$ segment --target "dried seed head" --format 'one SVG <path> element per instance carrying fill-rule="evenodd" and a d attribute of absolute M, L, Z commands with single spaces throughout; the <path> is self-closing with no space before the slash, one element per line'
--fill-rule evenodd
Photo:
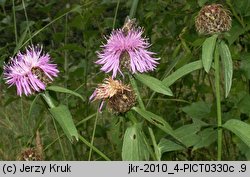
<path fill-rule="evenodd" d="M 231 28 L 231 22 L 230 11 L 227 10 L 223 8 L 223 6 L 219 4 L 211 4 L 213 5 L 208 5 L 203 7 L 199 12 L 199 13 L 196 17 L 195 22 L 196 30 L 201 34 L 211 34 L 225 32 L 230 30 Z"/>
<path fill-rule="evenodd" d="M 93 94 L 90 99 L 92 101 L 105 99 L 110 98 L 116 94 L 118 92 L 126 90 L 130 90 L 129 86 L 125 85 L 120 81 L 116 80 L 114 80 L 110 77 L 104 80 L 104 83 L 98 85 L 98 86 Z"/>
<path fill-rule="evenodd" d="M 42 159 L 42 158 L 36 150 L 35 148 L 26 148 L 28 149 L 24 149 L 18 157 L 17 160 L 24 161 L 41 161 Z"/>
<path fill-rule="evenodd" d="M 104 100 L 108 100 L 108 105 L 109 109 L 116 113 L 123 113 L 128 111 L 134 105 L 136 101 L 134 91 L 128 85 L 124 85 L 121 81 L 115 80 L 114 81 L 111 77 L 105 79 L 103 84 L 99 84 L 98 86 L 90 98 L 90 101 L 101 100 L 103 100 L 99 109 L 101 110 L 103 105 Z"/>
<path fill-rule="evenodd" d="M 124 113 L 128 111 L 135 105 L 136 101 L 136 97 L 133 90 L 123 90 L 125 91 L 120 91 L 118 92 L 112 97 L 108 100 L 108 108 L 113 112 L 117 114 L 122 113 Z"/>

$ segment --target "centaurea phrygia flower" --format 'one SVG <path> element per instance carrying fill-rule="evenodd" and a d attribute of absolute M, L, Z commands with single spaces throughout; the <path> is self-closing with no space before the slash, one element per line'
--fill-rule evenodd
<path fill-rule="evenodd" d="M 4 65 L 4 78 L 9 86 L 15 85 L 17 89 L 17 95 L 21 96 L 24 92 L 25 95 L 30 95 L 36 92 L 41 92 L 39 91 L 45 90 L 47 84 L 53 81 L 53 77 L 57 77 L 58 72 L 57 65 L 50 63 L 50 57 L 48 53 L 42 53 L 42 47 L 38 45 L 39 46 L 32 46 L 28 47 L 24 53 L 19 52 L 15 57 L 11 58 L 10 62 Z"/>
<path fill-rule="evenodd" d="M 141 73 L 149 71 L 153 71 L 158 63 L 159 62 L 155 61 L 160 59 L 152 57 L 155 53 L 148 51 L 150 44 L 146 38 L 142 37 L 143 29 L 139 27 L 137 28 L 134 27 L 130 29 L 124 27 L 121 29 L 113 30 L 111 34 L 108 38 L 106 44 L 102 45 L 102 51 L 97 52 L 99 58 L 95 63 L 102 65 L 101 70 L 107 73 L 112 72 L 112 78 L 116 77 L 118 71 L 123 76 L 122 70 L 125 69 L 129 70 L 129 72 L 134 73 L 139 72 Z"/>
<path fill-rule="evenodd" d="M 136 102 L 134 91 L 128 85 L 124 85 L 121 81 L 115 80 L 111 78 L 106 78 L 103 84 L 99 84 L 90 98 L 90 101 L 101 100 L 101 105 L 100 103 L 99 111 L 101 112 L 103 105 L 106 100 L 108 101 L 108 108 L 115 113 L 124 113 L 131 109 L 135 104 Z"/>

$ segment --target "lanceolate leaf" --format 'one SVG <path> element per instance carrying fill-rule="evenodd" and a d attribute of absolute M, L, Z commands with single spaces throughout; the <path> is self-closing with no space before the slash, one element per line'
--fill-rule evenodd
<path fill-rule="evenodd" d="M 171 96 L 173 96 L 173 94 L 171 90 L 162 83 L 163 82 L 153 77 L 143 74 L 136 74 L 135 76 L 137 80 L 138 80 L 147 86 L 154 91 L 160 93 Z"/>
<path fill-rule="evenodd" d="M 65 93 L 73 95 L 80 98 L 80 99 L 84 100 L 84 98 L 79 94 L 78 93 L 68 89 L 62 87 L 56 86 L 50 86 L 45 89 L 48 90 L 49 90 L 57 92 Z"/>
<path fill-rule="evenodd" d="M 225 128 L 229 130 L 239 137 L 249 148 L 250 146 L 250 125 L 242 121 L 235 119 L 231 119 L 227 121 L 223 126 Z"/>
<path fill-rule="evenodd" d="M 233 69 L 233 67 L 231 55 L 230 51 L 227 45 L 224 41 L 221 41 L 219 48 L 219 50 L 221 58 L 223 64 L 224 74 L 224 81 L 225 93 L 225 97 L 227 97 L 230 91 L 232 83 Z"/>
<path fill-rule="evenodd" d="M 49 110 L 52 115 L 57 121 L 62 128 L 65 134 L 72 143 L 74 141 L 73 136 L 77 141 L 78 139 L 78 133 L 74 123 L 70 112 L 66 106 L 64 105 L 59 105 L 59 106 L 49 109 Z"/>
<path fill-rule="evenodd" d="M 171 127 L 163 118 L 159 116 L 154 114 L 151 112 L 144 110 L 141 109 L 137 107 L 133 107 L 132 109 L 139 114 L 144 118 L 150 122 L 151 123 L 158 127 L 167 133 L 171 135 L 173 134 L 173 131 Z"/>
<path fill-rule="evenodd" d="M 194 145 L 193 150 L 199 149 L 200 148 L 207 147 L 216 141 L 217 135 L 217 131 L 212 128 L 207 128 L 205 129 L 198 133 L 198 134 L 200 137 L 200 141 L 196 144 Z"/>
<path fill-rule="evenodd" d="M 202 63 L 204 68 L 207 73 L 208 73 L 211 67 L 211 63 L 212 65 L 214 51 L 217 38 L 218 35 L 216 34 L 210 37 L 205 40 L 202 46 Z"/>
<path fill-rule="evenodd" d="M 200 138 L 196 133 L 201 129 L 200 125 L 194 124 L 186 124 L 188 125 L 184 125 L 180 127 L 174 131 L 175 135 L 179 138 L 179 141 L 183 143 L 186 147 L 190 147 L 194 145 L 199 142 Z"/>
<path fill-rule="evenodd" d="M 202 68 L 203 66 L 201 60 L 200 60 L 193 62 L 185 65 L 174 72 L 170 75 L 165 78 L 164 78 L 162 82 L 163 82 L 165 86 L 169 87 L 171 85 L 176 81 L 182 77 L 194 71 Z"/>
<path fill-rule="evenodd" d="M 161 155 L 166 152 L 181 150 L 184 150 L 185 148 L 185 147 L 170 140 L 163 138 L 162 138 L 159 143 L 158 145 L 158 149 L 159 149 Z"/>
<path fill-rule="evenodd" d="M 129 161 L 135 161 L 149 160 L 149 152 L 147 149 L 147 147 L 144 141 L 145 137 L 145 136 L 142 130 L 142 125 L 141 123 L 139 124 L 135 124 L 132 126 L 127 128 L 126 132 L 125 132 L 122 150 L 122 160 Z"/>

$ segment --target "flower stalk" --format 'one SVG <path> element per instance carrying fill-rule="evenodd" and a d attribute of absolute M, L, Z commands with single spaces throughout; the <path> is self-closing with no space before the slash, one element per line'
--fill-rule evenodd
<path fill-rule="evenodd" d="M 217 44 L 214 52 L 214 56 L 215 72 L 215 85 L 216 97 L 217 115 L 217 126 L 218 130 L 217 139 L 217 160 L 220 161 L 221 161 L 222 151 L 222 127 L 221 129 L 222 124 L 221 107 L 221 103 L 220 86 L 220 68 L 219 59 L 218 42 Z"/>

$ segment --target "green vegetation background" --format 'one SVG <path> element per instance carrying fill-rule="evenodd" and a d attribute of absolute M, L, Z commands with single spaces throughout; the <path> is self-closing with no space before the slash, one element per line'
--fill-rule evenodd
<path fill-rule="evenodd" d="M 0 0 L 0 75 L 3 70 L 2 65 L 21 48 L 22 51 L 27 44 L 43 44 L 45 50 L 49 52 L 54 61 L 59 67 L 60 72 L 59 76 L 53 84 L 74 90 L 85 98 L 84 102 L 76 97 L 60 93 L 51 92 L 54 99 L 67 105 L 71 112 L 79 133 L 89 141 L 93 138 L 94 146 L 112 160 L 123 160 L 121 155 L 124 133 L 130 122 L 125 118 L 113 115 L 106 111 L 101 114 L 97 114 L 98 102 L 89 103 L 88 99 L 96 87 L 105 77 L 99 66 L 94 64 L 97 58 L 96 52 L 105 40 L 105 35 L 109 35 L 113 28 L 121 27 L 131 8 L 132 0 L 45 0 Z M 233 21 L 231 31 L 225 36 L 231 52 L 234 66 L 234 73 L 231 91 L 228 98 L 222 100 L 223 122 L 233 118 L 250 124 L 250 54 L 248 50 L 250 46 L 250 0 L 235 1 L 181 0 L 140 0 L 135 15 L 139 25 L 145 28 L 145 34 L 152 44 L 151 50 L 155 52 L 161 59 L 156 71 L 149 74 L 159 79 L 161 79 L 190 62 L 201 59 L 201 46 L 206 36 L 199 36 L 195 30 L 194 19 L 201 7 L 206 3 L 220 3 L 230 10 Z M 186 148 L 181 147 L 173 140 L 157 127 L 144 122 L 143 130 L 152 147 L 148 126 L 153 130 L 160 154 L 161 160 L 216 160 L 216 109 L 213 80 L 213 73 L 207 74 L 201 69 L 178 80 L 171 88 L 175 96 L 171 97 L 155 94 L 149 102 L 153 91 L 142 85 L 138 84 L 142 98 L 148 110 L 163 117 L 170 125 L 180 133 L 187 144 Z M 46 104 L 39 98 L 33 103 L 35 96 L 25 97 L 17 97 L 15 87 L 8 88 L 1 75 L 0 82 L 0 160 L 16 160 L 24 148 L 35 146 L 35 131 L 39 129 L 42 141 L 45 160 L 104 160 L 100 155 L 94 152 L 82 142 L 70 143 L 59 126 L 57 125 L 62 146 L 61 145 L 50 115 L 46 109 Z M 223 160 L 250 160 L 250 148 L 232 133 L 224 130 L 223 139 Z M 94 137 L 92 134 L 95 127 Z"/>

